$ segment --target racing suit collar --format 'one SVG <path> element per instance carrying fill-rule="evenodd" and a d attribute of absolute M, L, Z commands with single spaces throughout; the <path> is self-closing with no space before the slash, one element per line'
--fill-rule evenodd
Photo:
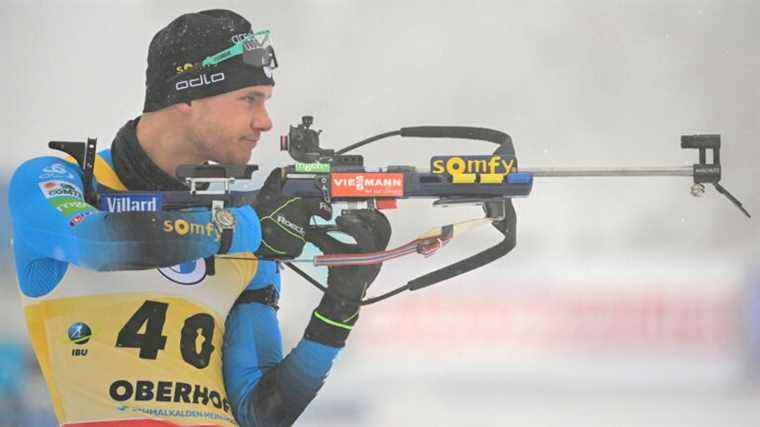
<path fill-rule="evenodd" d="M 150 158 L 140 145 L 137 138 L 136 130 L 140 117 L 127 122 L 118 132 L 112 144 L 111 151 L 114 169 L 119 178 L 130 191 L 158 191 L 162 190 L 175 191 L 188 190 L 187 186 L 174 177 L 170 176 L 158 167 Z"/>

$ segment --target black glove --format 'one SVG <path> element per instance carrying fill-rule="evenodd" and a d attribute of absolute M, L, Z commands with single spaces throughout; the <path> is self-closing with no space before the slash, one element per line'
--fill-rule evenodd
<path fill-rule="evenodd" d="M 367 266 L 355 266 L 329 267 L 327 280 L 328 288 L 318 306 L 314 311 L 305 333 L 305 338 L 327 345 L 339 348 L 343 347 L 350 331 L 358 318 L 360 303 L 370 285 L 380 272 L 381 263 Z M 307 232 L 307 239 L 321 249 L 323 253 L 353 253 L 382 251 L 386 249 L 391 235 L 391 227 L 385 215 L 376 210 L 351 210 L 338 217 L 336 223 L 340 231 L 352 237 L 356 242 L 355 244 L 343 243 L 330 236 L 325 232 L 316 230 Z"/>
<path fill-rule="evenodd" d="M 330 218 L 326 211 L 320 209 L 320 201 L 316 199 L 307 199 L 287 196 L 282 193 L 284 181 L 281 168 L 276 168 L 271 173 L 251 204 L 259 217 L 261 225 L 262 242 L 260 247 L 255 253 L 259 258 L 272 259 L 291 259 L 297 257 L 302 251 L 305 241 L 305 231 L 313 215 L 318 215 L 326 219 Z"/>

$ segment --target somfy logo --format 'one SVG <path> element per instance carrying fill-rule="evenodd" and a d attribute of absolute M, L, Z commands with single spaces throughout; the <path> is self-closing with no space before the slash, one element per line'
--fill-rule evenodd
<path fill-rule="evenodd" d="M 199 77 L 187 80 L 183 80 L 179 81 L 175 84 L 175 90 L 180 91 L 190 88 L 198 87 L 206 85 L 210 85 L 225 80 L 225 74 L 222 72 L 209 75 L 204 73 Z"/>

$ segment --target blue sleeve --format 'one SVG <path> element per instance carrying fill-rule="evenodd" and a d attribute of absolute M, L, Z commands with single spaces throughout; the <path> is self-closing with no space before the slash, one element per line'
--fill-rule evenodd
<path fill-rule="evenodd" d="M 228 315 L 224 340 L 223 369 L 226 389 L 238 422 L 242 427 L 253 426 L 288 425 L 293 423 L 313 399 L 322 385 L 340 349 L 303 339 L 283 360 L 282 340 L 276 313 L 273 308 L 259 303 L 249 303 L 236 305 Z M 249 285 L 249 289 L 259 289 L 273 284 L 280 291 L 280 276 L 276 263 L 266 261 L 260 263 L 257 274 Z"/>
<path fill-rule="evenodd" d="M 219 248 L 219 239 L 211 221 L 209 210 L 186 212 L 137 212 L 111 213 L 99 211 L 84 201 L 81 172 L 77 166 L 55 157 L 41 157 L 26 162 L 18 168 L 11 179 L 9 190 L 9 204 L 13 226 L 13 239 L 18 277 L 22 287 L 54 286 L 63 275 L 69 263 L 100 271 L 142 269 L 175 265 L 185 261 L 207 257 L 216 253 Z M 258 217 L 251 207 L 232 208 L 237 221 L 230 252 L 256 251 L 261 239 Z"/>

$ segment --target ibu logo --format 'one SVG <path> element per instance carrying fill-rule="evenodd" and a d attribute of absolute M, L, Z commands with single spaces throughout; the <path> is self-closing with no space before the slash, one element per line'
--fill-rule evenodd
<path fill-rule="evenodd" d="M 173 282 L 183 285 L 194 285 L 200 283 L 206 277 L 207 273 L 206 260 L 202 258 L 201 259 L 190 261 L 173 266 L 157 269 L 164 277 Z"/>
<path fill-rule="evenodd" d="M 90 328 L 86 323 L 78 322 L 71 325 L 68 330 L 68 337 L 71 342 L 78 345 L 83 345 L 87 343 L 90 339 L 92 335 L 92 332 Z"/>
<path fill-rule="evenodd" d="M 78 322 L 71 325 L 68 329 L 67 334 L 70 341 L 78 346 L 82 346 L 88 343 L 92 336 L 91 328 L 86 324 L 82 322 Z M 73 348 L 71 352 L 71 356 L 76 357 L 83 357 L 88 355 L 88 348 L 79 348 Z"/>
<path fill-rule="evenodd" d="M 131 193 L 127 194 L 111 193 L 101 193 L 99 199 L 99 210 L 115 213 L 132 212 L 153 212 L 161 210 L 163 200 L 161 194 L 149 193 Z"/>

